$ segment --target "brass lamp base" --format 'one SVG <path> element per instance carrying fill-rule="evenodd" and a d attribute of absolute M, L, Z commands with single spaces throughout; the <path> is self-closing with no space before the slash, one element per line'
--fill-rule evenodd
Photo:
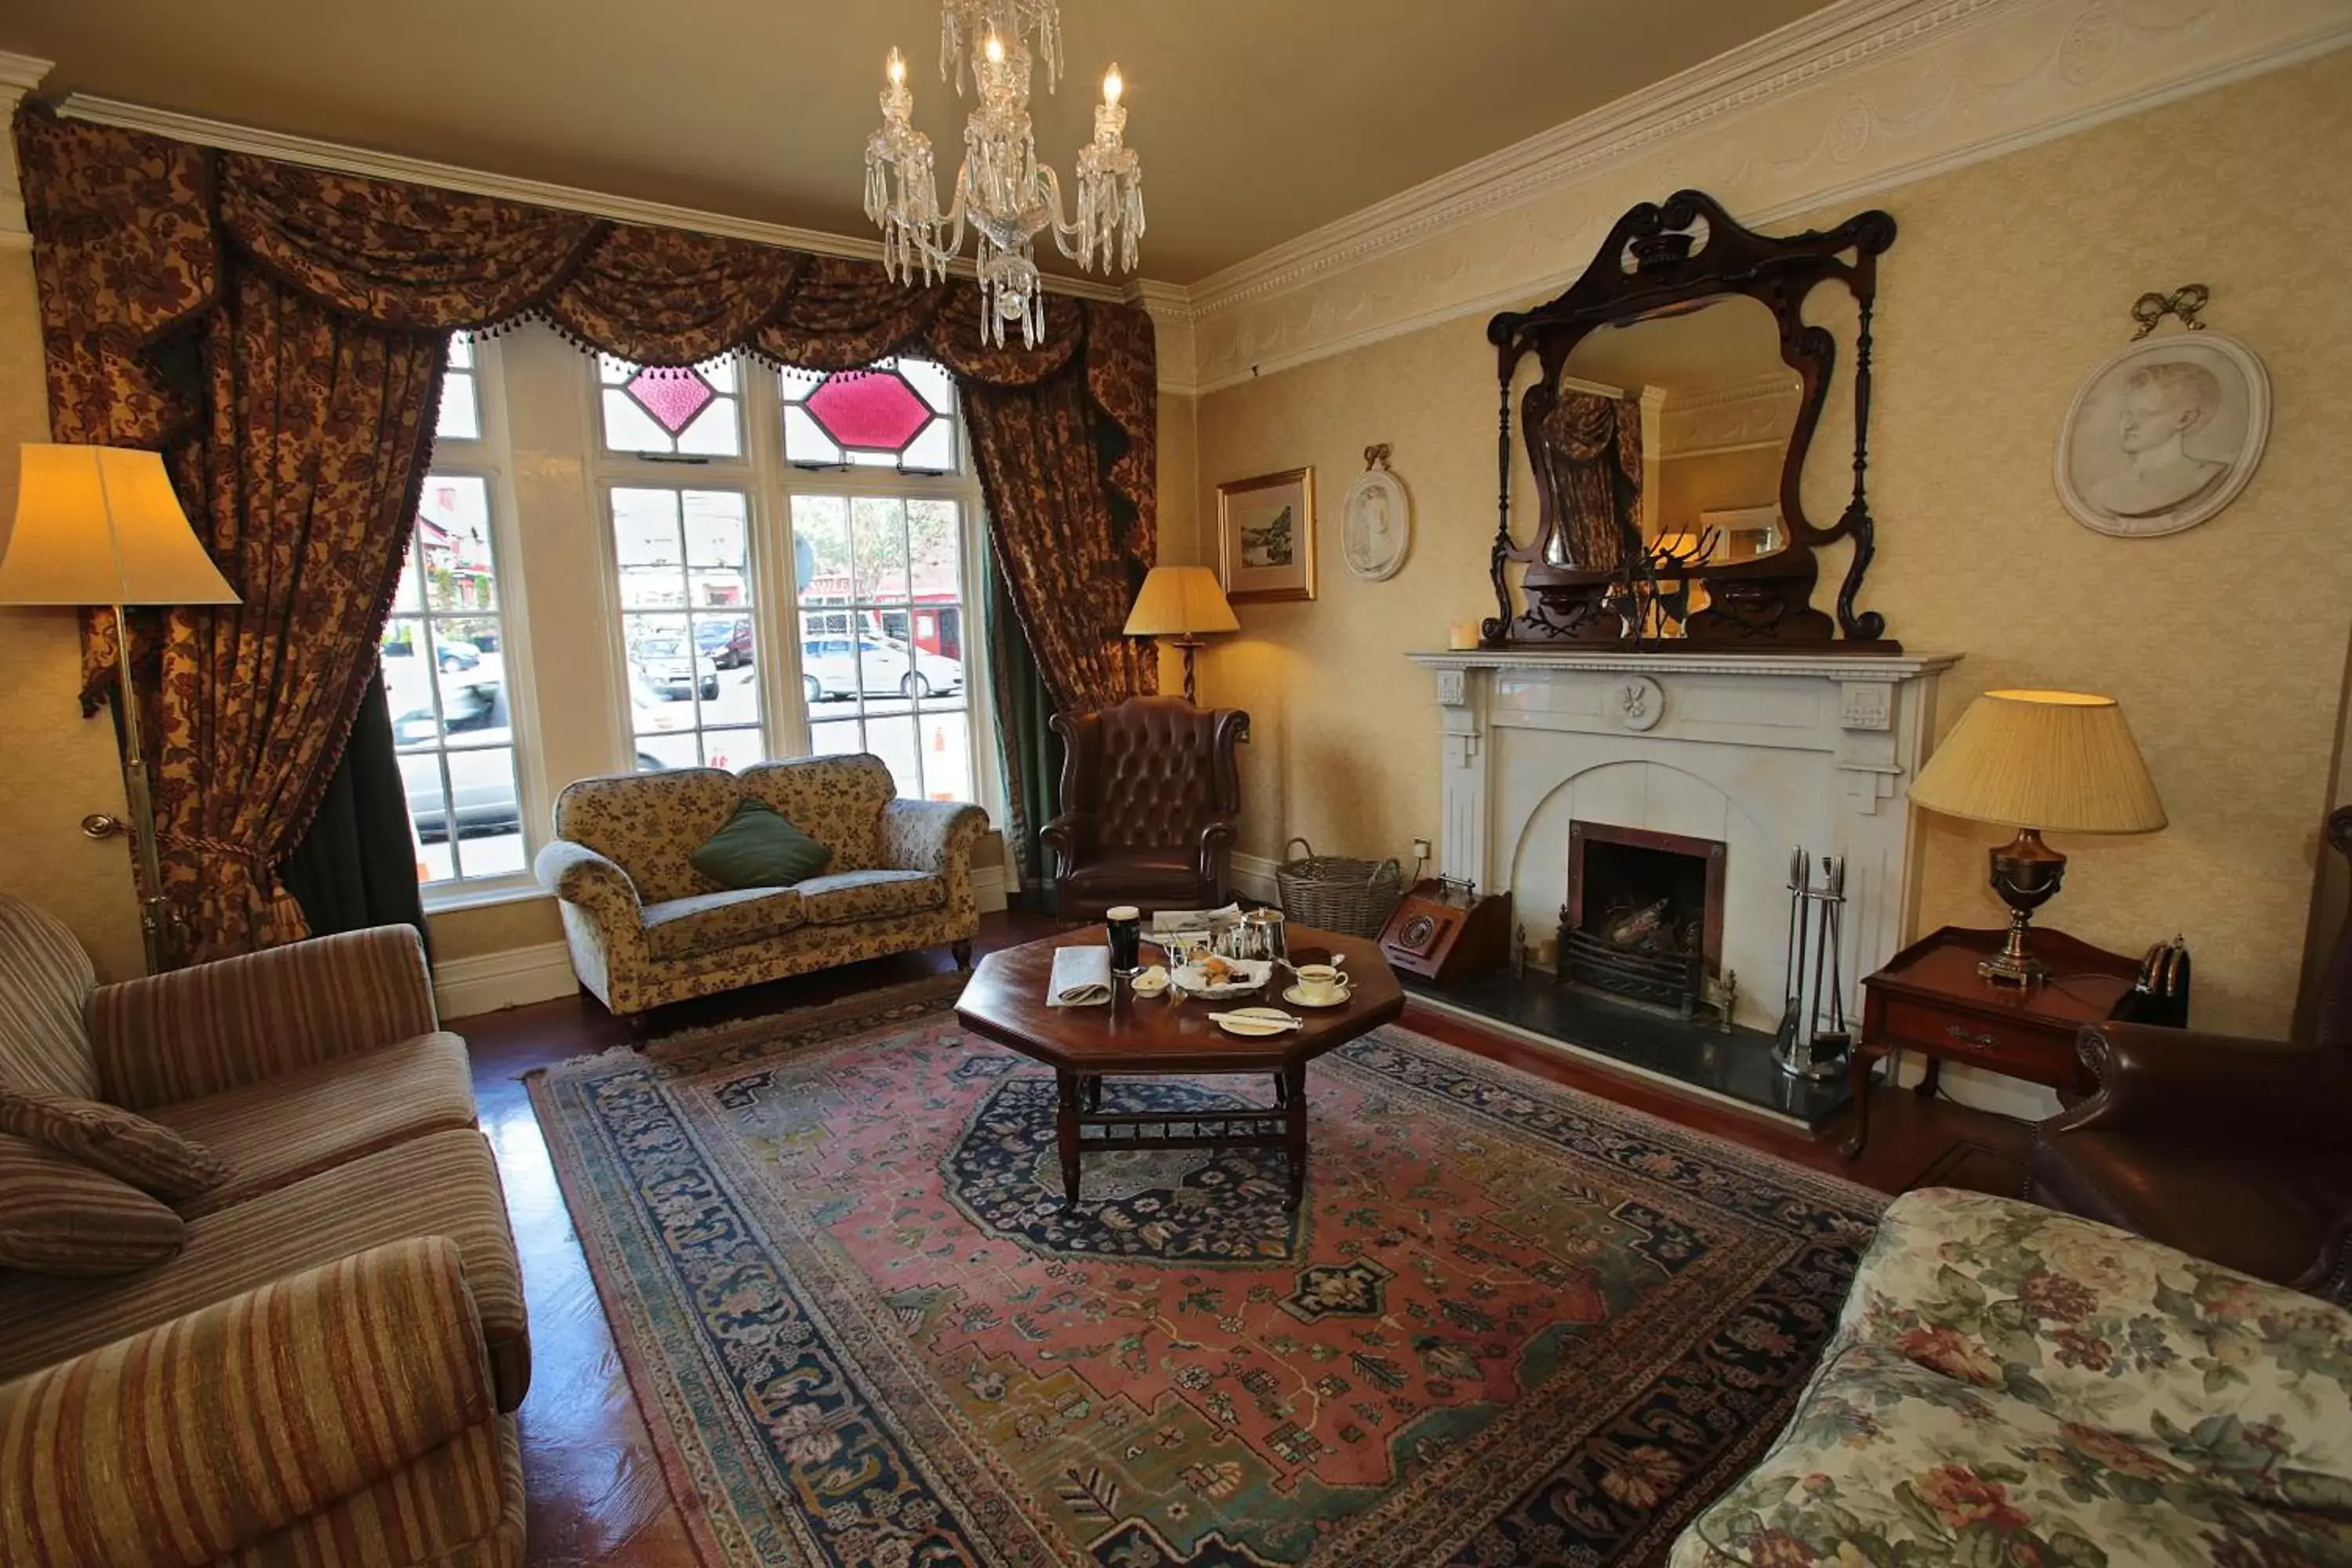
<path fill-rule="evenodd" d="M 2000 950 L 1978 963 L 1978 973 L 1984 978 L 2024 986 L 2047 979 L 2047 967 L 2028 950 L 2032 913 L 2061 890 L 2067 857 L 2043 844 L 2038 829 L 2021 827 L 2011 842 L 1989 852 L 1991 886 L 2011 910 L 2011 926 Z"/>

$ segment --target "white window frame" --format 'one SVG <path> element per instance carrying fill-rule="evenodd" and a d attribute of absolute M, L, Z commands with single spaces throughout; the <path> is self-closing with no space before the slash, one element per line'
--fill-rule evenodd
<path fill-rule="evenodd" d="M 534 676 L 509 436 L 503 369 L 496 339 L 475 335 L 470 344 L 479 437 L 473 439 L 436 437 L 426 473 L 479 479 L 487 490 L 500 640 L 524 866 L 515 872 L 419 883 L 422 904 L 428 913 L 534 896 L 542 891 L 530 866 L 545 839 L 552 806 L 541 761 Z M 434 751 L 446 752 L 446 735 Z M 445 802 L 445 810 L 454 818 L 454 804 Z"/>
<path fill-rule="evenodd" d="M 796 467 L 785 459 L 781 383 L 775 368 L 747 353 L 738 363 L 743 453 L 737 458 L 608 452 L 604 437 L 600 386 L 593 356 L 583 353 L 578 379 L 581 424 L 592 492 L 600 511 L 596 531 L 609 635 L 604 638 L 614 700 L 615 772 L 635 769 L 635 728 L 630 700 L 611 494 L 617 488 L 740 489 L 746 497 L 751 530 L 748 566 L 753 584 L 762 731 L 770 754 L 785 759 L 810 755 L 812 740 L 801 681 L 800 603 L 793 577 L 793 499 L 802 495 L 948 500 L 957 503 L 961 527 L 964 697 L 976 802 L 1000 821 L 1004 808 L 993 700 L 986 649 L 988 632 L 982 552 L 989 548 L 983 499 L 960 397 L 956 413 L 960 472 L 938 475 L 866 464 L 821 468 Z"/>

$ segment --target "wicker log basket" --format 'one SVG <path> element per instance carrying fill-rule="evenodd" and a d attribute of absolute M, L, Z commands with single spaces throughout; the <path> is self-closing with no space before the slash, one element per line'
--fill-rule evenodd
<path fill-rule="evenodd" d="M 1301 924 L 1344 934 L 1366 937 L 1378 936 L 1402 897 L 1402 872 L 1395 858 L 1377 862 L 1364 858 L 1318 856 L 1304 837 L 1294 837 L 1286 847 L 1286 856 L 1294 847 L 1304 852 L 1279 864 L 1276 873 L 1281 906 L 1286 919 Z"/>

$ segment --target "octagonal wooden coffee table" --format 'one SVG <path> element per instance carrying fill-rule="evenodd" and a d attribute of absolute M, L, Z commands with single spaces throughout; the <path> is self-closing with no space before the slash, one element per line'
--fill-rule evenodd
<path fill-rule="evenodd" d="M 1280 970 L 1261 994 L 1212 1003 L 1193 998 L 1134 996 L 1120 984 L 1111 1006 L 1055 1008 L 1045 1003 L 1054 952 L 1062 946 L 1104 945 L 1107 932 L 1099 925 L 989 954 L 981 959 L 956 1007 L 963 1026 L 1055 1069 L 1058 1092 L 1056 1131 L 1066 1201 L 1079 1201 L 1082 1156 L 1107 1149 L 1279 1148 L 1287 1155 L 1289 1204 L 1296 1207 L 1303 1194 L 1307 1160 L 1306 1067 L 1315 1058 L 1402 1016 L 1403 992 L 1373 942 L 1292 925 L 1287 935 L 1292 962 L 1308 964 L 1342 952 L 1354 988 L 1347 1005 L 1327 1009 L 1299 1007 L 1280 998 L 1288 979 Z M 1148 1112 L 1103 1110 L 1101 1081 L 1107 1076 L 1165 1078 L 1199 1075 L 1265 1076 L 1273 1084 L 1274 1104 L 1221 1112 Z M 1261 1039 L 1230 1036 L 1210 1020 L 1209 1013 L 1256 1005 L 1275 1005 L 1305 1020 L 1299 1029 Z"/>

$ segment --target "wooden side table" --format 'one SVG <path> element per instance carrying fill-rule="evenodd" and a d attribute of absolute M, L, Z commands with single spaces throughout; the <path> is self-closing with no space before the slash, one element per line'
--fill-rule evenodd
<path fill-rule="evenodd" d="M 1916 1050 L 1927 1059 L 1916 1093 L 1933 1096 L 1944 1060 L 1960 1062 L 2055 1089 L 2069 1100 L 2094 1088 L 2075 1054 L 2074 1040 L 2082 1026 L 2109 1020 L 2130 992 L 2138 975 L 2138 961 L 2098 949 L 2047 927 L 2034 928 L 2032 950 L 2049 965 L 2050 978 L 2027 987 L 1988 980 L 1977 973 L 1977 962 L 1998 949 L 2006 932 L 1946 927 L 1916 942 L 1864 981 L 1865 1002 L 1862 1033 L 1851 1055 L 1856 1125 L 1843 1152 L 1856 1157 L 1866 1144 L 1872 1066 L 1895 1050 Z"/>

